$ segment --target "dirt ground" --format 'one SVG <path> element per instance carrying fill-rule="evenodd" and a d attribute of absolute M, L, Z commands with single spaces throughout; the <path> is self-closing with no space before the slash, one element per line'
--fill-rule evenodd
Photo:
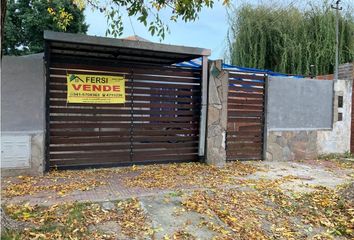
<path fill-rule="evenodd" d="M 75 171 L 54 171 L 42 177 L 29 177 L 23 176 L 2 179 L 2 207 L 13 220 L 28 223 L 30 227 L 17 231 L 10 231 L 2 234 L 2 239 L 248 239 L 354 239 L 354 162 L 343 160 L 311 160 L 298 162 L 233 162 L 222 168 L 218 168 L 196 163 L 158 165 Z"/>

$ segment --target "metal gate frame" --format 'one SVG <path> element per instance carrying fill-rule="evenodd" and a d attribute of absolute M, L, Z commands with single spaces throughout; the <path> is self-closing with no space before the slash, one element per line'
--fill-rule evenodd
<path fill-rule="evenodd" d="M 151 43 L 140 43 L 136 44 L 131 41 L 86 36 L 73 34 L 49 32 L 44 32 L 45 44 L 45 56 L 46 78 L 46 146 L 45 152 L 46 162 L 45 167 L 46 171 L 50 170 L 50 152 L 49 148 L 51 135 L 50 130 L 50 82 L 50 68 L 52 65 L 52 59 L 53 55 L 63 57 L 78 54 L 84 50 L 87 55 L 82 58 L 88 58 L 93 63 L 98 64 L 97 61 L 108 62 L 110 61 L 136 65 L 136 60 L 132 61 L 130 58 L 134 59 L 138 56 L 145 60 L 140 62 L 144 65 L 148 63 L 152 66 L 171 66 L 172 63 L 176 63 L 195 58 L 202 57 L 202 67 L 200 70 L 200 91 L 203 93 L 207 91 L 207 56 L 210 55 L 210 50 Z M 207 96 L 202 94 L 201 98 L 199 128 L 198 130 L 197 157 L 195 160 L 204 158 L 205 146 L 205 140 Z M 101 57 L 92 57 L 92 53 L 97 51 L 100 55 L 109 48 L 117 52 L 121 51 L 123 56 L 129 60 L 117 61 L 115 54 L 112 53 L 114 59 L 109 59 Z M 101 165 L 106 167 L 115 166 L 130 165 L 140 163 L 131 161 L 128 163 L 107 164 Z M 130 134 L 130 155 L 132 160 L 134 154 L 133 149 L 134 134 Z M 61 167 L 63 169 L 69 168 L 96 167 L 100 167 L 100 164 L 88 164 L 83 166 Z M 131 133 L 134 132 L 133 113 L 131 113 L 130 129 Z M 134 105 L 134 88 L 132 88 L 132 99 L 131 109 Z M 142 162 L 142 164 L 147 163 L 162 163 L 165 161 L 151 161 L 147 162 Z M 127 44 L 130 48 L 121 48 Z M 97 44 L 100 40 L 104 44 Z M 131 83 L 134 84 L 134 79 Z M 154 61 L 157 63 L 150 63 Z"/>
<path fill-rule="evenodd" d="M 268 85 L 268 77 L 266 73 L 240 72 L 229 70 L 229 81 L 228 104 L 228 121 L 226 143 L 227 161 L 238 160 L 262 160 L 266 158 L 266 139 L 267 135 L 266 122 L 266 113 Z M 237 136 L 238 132 L 242 133 L 240 126 L 236 127 L 236 123 L 247 124 L 248 120 L 260 124 L 259 132 L 248 132 L 243 132 L 242 136 Z M 247 147 L 245 151 L 236 148 L 230 149 L 231 144 L 235 145 L 239 144 L 239 148 L 242 145 Z M 252 148 L 256 148 L 258 154 L 244 153 L 249 149 L 248 151 L 252 151 Z M 230 108 L 232 101 L 240 106 L 232 108 L 232 112 Z M 254 141 L 257 136 L 260 137 L 260 144 Z M 242 110 L 246 110 L 247 113 L 242 114 Z M 242 99 L 231 99 L 233 97 Z M 234 88 L 231 92 L 230 87 Z M 259 81 L 263 81 L 262 85 Z M 255 85 L 251 85 L 253 81 Z M 233 125 L 232 129 L 229 125 Z M 258 115 L 256 110 L 256 109 L 258 109 Z M 256 122 L 258 118 L 260 121 Z M 251 127 L 252 123 L 248 126 Z M 237 104 L 236 101 L 240 101 Z M 261 112 L 260 116 L 259 116 L 260 110 Z"/>

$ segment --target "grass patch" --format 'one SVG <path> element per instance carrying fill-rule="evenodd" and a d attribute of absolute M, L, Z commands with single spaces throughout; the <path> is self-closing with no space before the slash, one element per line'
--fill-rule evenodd
<path fill-rule="evenodd" d="M 318 159 L 321 160 L 339 160 L 345 158 L 345 159 L 348 158 L 354 158 L 354 156 L 351 152 L 347 151 L 345 153 L 341 154 L 336 153 L 326 154 L 319 155 Z"/>
<path fill-rule="evenodd" d="M 2 240 L 21 240 L 22 238 L 21 239 L 21 234 L 15 231 L 4 231 L 6 232 L 2 232 L 1 237 Z"/>

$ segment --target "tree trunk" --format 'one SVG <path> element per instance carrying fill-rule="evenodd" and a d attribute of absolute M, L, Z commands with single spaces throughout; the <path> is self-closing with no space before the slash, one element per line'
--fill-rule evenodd
<path fill-rule="evenodd" d="M 4 33 L 4 28 L 5 20 L 7 5 L 7 0 L 1 0 L 1 26 L 0 30 L 1 34 L 0 39 L 1 39 L 0 43 L 1 59 L 2 57 L 2 44 Z"/>

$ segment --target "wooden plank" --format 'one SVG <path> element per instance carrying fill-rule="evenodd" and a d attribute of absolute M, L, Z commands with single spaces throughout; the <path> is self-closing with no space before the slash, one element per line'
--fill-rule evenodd
<path fill-rule="evenodd" d="M 172 90 L 162 89 L 141 88 L 134 88 L 134 94 L 137 95 L 145 95 L 147 94 L 154 95 L 171 96 L 169 95 L 176 96 L 180 96 L 178 97 L 185 96 L 194 96 L 196 97 L 201 96 L 200 90 L 198 89 L 191 89 L 186 91 L 177 89 Z M 67 86 L 63 84 L 52 84 L 54 85 L 50 85 L 50 91 L 53 92 L 67 93 Z M 130 87 L 126 87 L 125 90 L 126 94 L 131 94 L 132 89 Z"/>
<path fill-rule="evenodd" d="M 55 153 L 50 154 L 50 158 L 53 159 L 70 159 L 91 158 L 95 158 L 93 157 L 101 158 L 105 158 L 110 157 L 114 158 L 118 156 L 126 156 L 130 154 L 130 150 L 125 150 L 125 152 L 120 151 L 120 152 L 113 151 L 99 152 L 91 152 L 85 151 L 85 152 L 63 153 Z M 195 148 L 174 148 L 167 150 L 155 150 L 145 149 L 138 151 L 134 151 L 134 155 L 139 156 L 150 156 L 173 155 L 180 155 L 193 154 L 198 153 L 197 147 L 193 147 Z"/>
<path fill-rule="evenodd" d="M 237 150 L 233 150 L 230 145 L 230 148 L 228 149 L 232 151 L 228 151 L 227 152 L 229 156 L 232 155 L 236 156 L 239 155 L 246 155 L 248 156 L 261 155 L 262 151 L 261 145 L 258 146 L 253 148 L 238 148 Z"/>
<path fill-rule="evenodd" d="M 263 82 L 250 81 L 244 80 L 240 80 L 230 79 L 229 77 L 229 82 L 230 86 L 232 84 L 242 85 L 251 86 L 256 86 L 260 87 L 259 86 L 263 87 L 266 84 Z"/>
<path fill-rule="evenodd" d="M 263 114 L 263 110 L 261 109 L 238 109 L 236 110 L 228 111 L 228 116 L 239 116 L 239 114 L 251 114 L 255 113 L 259 114 L 259 113 Z"/>
<path fill-rule="evenodd" d="M 193 89 L 197 90 L 200 89 L 200 84 L 184 83 L 179 84 L 167 82 L 158 82 L 140 81 L 136 80 L 138 81 L 134 81 L 134 86 L 137 87 L 155 88 L 160 89 L 160 88 L 167 89 L 182 89 L 186 90 Z M 64 87 L 66 84 L 66 78 L 62 77 L 56 77 L 52 76 L 51 75 L 50 80 L 52 83 L 51 87 L 55 84 L 61 83 Z M 126 87 L 130 87 L 132 86 L 132 82 L 130 81 L 126 81 L 125 85 Z"/>
<path fill-rule="evenodd" d="M 262 138 L 263 134 L 262 132 L 253 132 L 249 133 L 245 132 L 247 133 L 239 133 L 234 135 L 228 134 L 227 135 L 227 140 L 233 141 L 238 139 L 240 140 L 250 138 L 250 139 L 255 138 Z"/>
<path fill-rule="evenodd" d="M 228 110 L 228 114 L 233 112 L 236 111 L 251 110 L 249 111 L 253 110 L 264 111 L 264 107 L 261 105 L 250 105 L 234 104 L 229 104 Z"/>
<path fill-rule="evenodd" d="M 130 137 L 129 135 L 127 136 L 123 136 L 109 137 L 103 136 L 105 137 L 97 137 L 85 138 L 63 137 L 51 136 L 50 139 L 50 144 L 76 144 L 95 143 L 129 143 L 130 145 Z"/>
<path fill-rule="evenodd" d="M 239 160 L 243 161 L 250 160 L 262 160 L 262 156 L 260 155 L 256 155 L 258 156 L 251 156 L 253 157 L 245 156 L 240 156 L 234 157 L 236 156 L 227 156 L 227 161 L 234 161 Z"/>
<path fill-rule="evenodd" d="M 236 98 L 245 98 L 246 100 L 251 99 L 249 100 L 254 99 L 263 99 L 265 95 L 257 93 L 253 93 L 237 92 L 238 93 L 234 92 L 229 92 L 228 95 L 229 95 L 229 99 Z"/>
<path fill-rule="evenodd" d="M 51 129 L 58 128 L 62 129 L 75 128 L 124 128 L 128 128 L 132 125 L 129 123 L 51 123 L 50 126 Z M 166 128 L 180 127 L 185 128 L 194 128 L 198 127 L 198 123 L 172 123 L 174 124 L 168 123 L 157 123 L 159 124 L 153 123 L 155 124 L 134 124 L 134 128 L 147 129 L 159 129 L 163 130 Z"/>
<path fill-rule="evenodd" d="M 233 104 L 240 105 L 238 104 L 247 105 L 258 105 L 263 106 L 264 101 L 259 99 L 248 99 L 250 98 L 237 99 L 229 98 L 228 101 L 228 109 L 233 107 Z"/>
<path fill-rule="evenodd" d="M 138 66 L 132 68 L 132 66 L 122 65 L 114 67 L 106 66 L 98 65 L 100 66 L 94 65 L 77 64 L 69 63 L 52 63 L 51 68 L 61 68 L 67 70 L 75 69 L 83 71 L 102 72 L 107 72 L 108 74 L 112 72 L 122 72 L 131 73 L 132 71 L 137 74 L 140 73 L 144 74 L 149 73 L 161 74 L 184 75 L 190 76 L 191 74 L 196 75 L 200 75 L 202 70 L 192 68 L 188 69 L 170 66 L 166 67 L 152 66 L 146 66 L 142 65 Z"/>
<path fill-rule="evenodd" d="M 125 68 L 129 71 L 131 71 L 132 67 L 139 69 L 143 69 L 145 73 L 147 69 L 151 69 L 152 68 L 163 72 L 170 71 L 189 71 L 193 72 L 200 73 L 200 69 L 188 68 L 188 69 L 171 65 L 165 66 L 153 65 L 139 64 L 135 64 L 133 67 L 132 64 L 122 62 L 118 63 L 115 63 L 114 66 L 99 64 L 101 65 L 95 65 L 83 63 L 57 62 L 53 61 L 51 67 L 54 68 L 64 68 L 83 69 L 87 69 L 105 71 L 115 71 L 118 69 Z"/>
<path fill-rule="evenodd" d="M 51 136 L 50 139 L 50 144 L 73 144 L 96 143 L 108 143 L 125 142 L 130 143 L 130 136 L 109 137 L 105 136 L 101 137 L 61 137 Z M 182 142 L 194 141 L 198 140 L 198 136 L 142 136 L 144 137 L 138 136 L 134 136 L 133 141 L 134 142 L 146 142 L 150 143 L 157 142 L 172 142 L 170 143 L 179 142 L 177 141 Z"/>
<path fill-rule="evenodd" d="M 132 162 L 130 160 L 130 156 L 119 156 L 119 155 L 115 157 L 104 157 L 106 158 L 100 157 L 85 158 L 79 159 L 51 159 L 50 161 L 50 165 L 52 168 L 56 166 L 60 167 L 69 166 L 92 165 L 91 166 L 97 165 L 108 164 L 128 163 Z"/>
<path fill-rule="evenodd" d="M 53 82 L 51 82 L 50 85 L 50 91 L 62 91 L 66 92 L 67 90 L 67 85 L 65 84 L 53 84 Z"/>
<path fill-rule="evenodd" d="M 51 122 L 117 122 L 115 123 L 122 122 L 132 121 L 137 122 L 137 121 L 152 122 L 187 122 L 196 121 L 201 117 L 197 116 L 190 116 L 184 117 L 180 116 L 176 118 L 177 117 L 173 117 L 157 116 L 159 117 L 145 116 L 142 117 L 138 116 L 129 117 L 115 116 L 51 116 L 50 119 Z"/>
<path fill-rule="evenodd" d="M 229 79 L 231 78 L 244 79 L 259 80 L 263 81 L 265 80 L 265 76 L 263 74 L 262 76 L 256 75 L 245 74 L 235 73 L 229 71 Z"/>
<path fill-rule="evenodd" d="M 200 90 L 200 84 L 181 84 L 165 83 L 161 83 L 143 82 L 136 82 L 138 81 L 134 82 L 134 87 L 141 87 L 150 88 L 155 89 L 153 88 L 160 89 L 164 89 L 162 90 L 169 89 L 180 89 L 185 91 L 190 90 Z M 126 82 L 126 86 L 131 87 L 132 85 L 132 83 L 130 82 Z"/>
<path fill-rule="evenodd" d="M 232 142 L 228 142 L 227 147 L 229 149 L 243 149 L 256 148 L 261 150 L 262 146 L 262 144 L 261 140 L 255 141 L 245 141 L 241 140 L 241 141 Z"/>
<path fill-rule="evenodd" d="M 116 136 L 114 137 L 121 136 L 130 136 L 130 131 L 129 129 L 125 129 L 121 131 L 95 131 L 94 129 L 91 131 L 55 131 L 58 129 L 52 129 L 54 130 L 50 131 L 50 136 L 57 137 L 61 136 L 64 137 L 80 137 L 80 136 L 84 137 L 84 136 L 88 137 L 101 136 L 99 137 L 108 136 Z"/>
<path fill-rule="evenodd" d="M 124 136 L 130 135 L 130 130 L 128 129 L 124 129 L 126 130 L 118 131 L 51 131 L 50 134 L 52 136 L 64 136 L 68 137 L 83 136 Z M 161 135 L 165 136 L 182 134 L 191 135 L 198 135 L 200 131 L 196 130 L 182 130 L 166 129 L 162 134 L 161 131 L 153 131 L 155 130 L 149 131 L 144 131 L 134 130 L 133 133 L 134 136 L 161 136 Z"/>
<path fill-rule="evenodd" d="M 106 158 L 95 158 L 71 159 L 51 160 L 49 165 L 53 168 L 56 167 L 60 167 L 81 166 L 79 165 L 85 166 L 90 165 L 90 166 L 114 164 L 123 163 L 128 163 L 132 164 L 141 163 L 153 163 L 171 161 L 175 162 L 194 161 L 198 160 L 198 154 L 191 154 L 189 155 L 174 155 L 168 156 L 170 155 L 158 156 L 133 156 L 133 161 L 126 157 L 118 156 L 114 158 L 110 157 Z"/>
<path fill-rule="evenodd" d="M 133 156 L 133 161 L 136 162 L 144 161 L 148 160 L 153 161 L 179 161 L 184 160 L 193 161 L 197 161 L 198 159 L 198 154 L 196 151 L 195 153 L 186 155 L 160 155 L 150 156 L 146 156 L 142 154 L 136 155 Z"/>
<path fill-rule="evenodd" d="M 259 129 L 242 131 L 227 131 L 227 135 L 230 136 L 236 135 L 237 136 L 245 136 L 254 134 L 258 135 L 262 135 L 263 133 L 261 129 L 259 127 Z"/>
<path fill-rule="evenodd" d="M 232 112 L 228 114 L 228 118 L 231 119 L 241 117 L 262 117 L 263 115 L 263 111 L 259 112 L 260 111 L 239 111 L 237 112 Z"/>
<path fill-rule="evenodd" d="M 242 136 L 239 136 L 235 137 L 231 136 L 227 136 L 227 142 L 230 142 L 228 143 L 239 141 L 237 142 L 244 141 L 248 141 L 257 142 L 262 141 L 262 136 L 252 135 L 246 135 Z"/>
<path fill-rule="evenodd" d="M 140 142 L 144 143 L 144 142 L 148 143 L 152 143 L 165 142 L 170 143 L 183 142 L 196 141 L 199 139 L 198 136 L 167 136 L 161 135 L 163 136 L 134 136 L 132 140 L 134 144 L 135 143 L 140 143 Z"/>
<path fill-rule="evenodd" d="M 128 80 L 134 79 L 134 81 L 149 81 L 160 82 L 179 83 L 200 83 L 201 81 L 200 77 L 187 77 L 189 78 L 183 77 L 170 76 L 158 75 L 139 75 L 136 74 L 132 75 L 126 76 L 126 79 L 130 79 Z M 101 74 L 103 75 L 122 76 L 124 77 L 124 74 L 111 74 L 107 73 L 109 74 Z M 65 77 L 66 79 L 66 75 L 59 75 L 54 73 L 56 77 L 61 78 Z"/>
<path fill-rule="evenodd" d="M 245 155 L 249 157 L 262 155 L 262 149 L 260 145 L 259 147 L 255 148 L 246 148 L 242 149 L 238 148 L 232 149 L 233 148 L 228 149 L 227 153 L 227 156 L 234 156 Z"/>
<path fill-rule="evenodd" d="M 228 99 L 233 99 L 233 100 L 237 99 L 242 100 L 252 100 L 263 99 L 264 97 L 264 95 L 260 93 L 254 92 L 229 92 L 228 95 Z"/>
<path fill-rule="evenodd" d="M 264 94 L 264 88 L 256 87 L 258 88 L 254 87 L 250 87 L 249 85 L 247 85 L 248 87 L 233 86 L 229 86 L 229 93 L 237 93 L 235 94 L 244 92 L 246 93 L 248 92 L 258 94 Z"/>
<path fill-rule="evenodd" d="M 51 145 L 50 148 L 50 153 L 57 152 L 69 152 L 86 151 L 84 152 L 91 151 L 101 151 L 118 150 L 116 151 L 123 150 L 130 150 L 130 144 L 124 143 L 124 146 L 123 144 L 117 145 L 85 145 L 81 144 L 77 145 L 59 145 L 55 146 Z"/>
<path fill-rule="evenodd" d="M 201 80 L 200 77 L 194 78 L 196 77 L 187 78 L 183 77 L 169 76 L 156 75 L 152 76 L 146 75 L 140 75 L 134 74 L 133 77 L 134 81 L 155 81 L 160 82 L 179 83 L 196 83 L 200 84 Z"/>
<path fill-rule="evenodd" d="M 134 88 L 134 93 L 135 95 L 140 94 L 149 94 L 154 95 L 171 96 L 179 96 L 179 97 L 183 96 L 183 97 L 187 96 L 200 97 L 201 95 L 201 93 L 199 89 L 191 89 L 186 91 L 177 89 L 173 90 L 161 89 L 156 89 L 144 88 L 140 89 L 138 88 Z M 126 88 L 126 93 L 131 93 L 131 88 Z"/>
<path fill-rule="evenodd" d="M 134 102 L 138 101 L 142 101 L 161 102 L 168 102 L 166 103 L 173 102 L 185 103 L 196 102 L 200 102 L 200 96 L 191 97 L 187 97 L 169 96 L 164 96 L 166 97 L 160 96 L 136 96 L 135 94 L 134 98 Z M 126 100 L 131 100 L 131 96 L 127 95 L 129 96 L 126 96 Z"/>
<path fill-rule="evenodd" d="M 137 156 L 152 156 L 171 155 L 184 155 L 192 153 L 196 154 L 198 153 L 198 149 L 197 147 L 187 148 L 174 148 L 172 147 L 168 149 L 162 149 L 164 150 L 158 149 L 148 149 L 150 148 L 145 149 L 141 149 L 134 151 L 134 155 Z"/>
<path fill-rule="evenodd" d="M 227 154 L 227 158 L 231 158 L 248 159 L 262 159 L 261 154 L 260 152 L 255 152 L 253 153 L 242 153 L 238 154 L 230 153 Z"/>
<path fill-rule="evenodd" d="M 258 132 L 258 130 L 262 131 L 263 130 L 263 126 L 260 122 L 260 124 L 254 125 L 245 126 L 241 126 L 239 127 L 239 131 L 246 131 L 246 130 L 248 131 L 253 130 L 257 130 Z"/>
<path fill-rule="evenodd" d="M 112 143 L 108 145 L 106 144 L 82 145 L 84 144 L 72 145 L 74 144 L 68 145 L 50 145 L 50 152 L 62 152 L 83 151 L 94 151 L 99 150 L 97 151 L 114 150 L 119 150 L 130 149 L 130 144 L 125 144 L 127 143 L 117 145 L 117 144 Z M 166 149 L 168 149 L 172 147 L 174 148 L 195 147 L 199 146 L 197 142 L 189 142 L 187 143 L 172 143 L 174 144 L 168 143 L 134 143 L 134 149 L 159 148 Z"/>
<path fill-rule="evenodd" d="M 227 144 L 227 149 L 230 150 L 236 150 L 249 149 L 253 150 L 256 149 L 260 151 L 262 150 L 262 144 L 260 143 L 231 143 Z"/>
<path fill-rule="evenodd" d="M 71 113 L 76 115 L 81 114 L 97 116 L 99 114 L 119 116 L 124 115 L 131 115 L 131 108 L 122 109 L 124 108 L 101 108 L 91 109 L 63 107 L 51 107 L 50 110 L 51 115 L 62 115 L 69 116 Z M 148 115 L 152 116 L 159 115 L 164 115 L 185 116 L 190 116 L 199 115 L 199 111 L 193 109 L 189 110 L 162 110 L 151 108 L 153 109 L 134 109 L 133 115 Z"/>
<path fill-rule="evenodd" d="M 151 96 L 134 96 L 134 101 L 159 101 L 164 102 L 162 101 L 171 102 L 185 102 L 189 103 L 190 102 L 199 101 L 201 97 L 197 96 L 184 97 L 172 96 L 164 96 L 166 97 L 160 96 L 153 96 L 149 95 Z M 67 99 L 67 94 L 65 93 L 51 92 L 50 94 L 50 98 L 52 99 L 56 99 L 64 101 L 68 100 Z M 129 101 L 130 101 L 132 97 L 130 95 L 126 95 L 126 100 Z"/>
<path fill-rule="evenodd" d="M 188 104 L 184 104 L 174 103 L 175 104 L 169 103 L 134 103 L 134 107 L 139 108 L 159 108 L 166 109 L 166 110 L 171 108 L 190 109 L 194 109 L 198 106 L 200 106 L 200 102 L 192 102 Z M 101 106 L 108 107 L 116 107 L 127 108 L 131 107 L 131 103 L 127 102 L 123 104 L 94 104 L 72 103 L 68 103 L 64 101 L 50 100 L 50 105 L 51 107 L 58 106 L 74 106 L 89 107 L 87 106 L 96 107 L 103 107 Z"/>
<path fill-rule="evenodd" d="M 230 117 L 229 119 L 228 117 L 228 122 L 232 123 L 233 122 L 237 122 L 242 123 L 240 122 L 249 123 L 256 123 L 260 122 L 261 124 L 262 120 L 261 117 L 247 118 L 249 117 Z"/>
<path fill-rule="evenodd" d="M 86 74 L 99 75 L 124 76 L 127 78 L 131 78 L 132 75 L 135 79 L 135 77 L 139 77 L 152 75 L 157 76 L 161 75 L 164 76 L 180 77 L 197 78 L 201 76 L 198 72 L 184 71 L 166 71 L 166 72 L 155 70 L 157 69 L 148 69 L 148 71 L 145 71 L 137 68 L 133 69 L 122 68 L 118 69 L 115 71 L 106 71 L 86 69 L 82 70 L 67 68 L 51 68 L 50 71 L 50 75 L 66 76 L 67 72 L 69 74 Z"/>
<path fill-rule="evenodd" d="M 122 152 L 111 152 L 107 151 L 105 152 L 85 152 L 65 153 L 60 153 L 50 154 L 50 159 L 54 160 L 55 159 L 71 159 L 90 158 L 97 158 L 97 160 L 101 159 L 102 158 L 107 158 L 112 157 L 110 158 L 122 157 L 126 158 L 130 156 L 130 151 Z"/>

